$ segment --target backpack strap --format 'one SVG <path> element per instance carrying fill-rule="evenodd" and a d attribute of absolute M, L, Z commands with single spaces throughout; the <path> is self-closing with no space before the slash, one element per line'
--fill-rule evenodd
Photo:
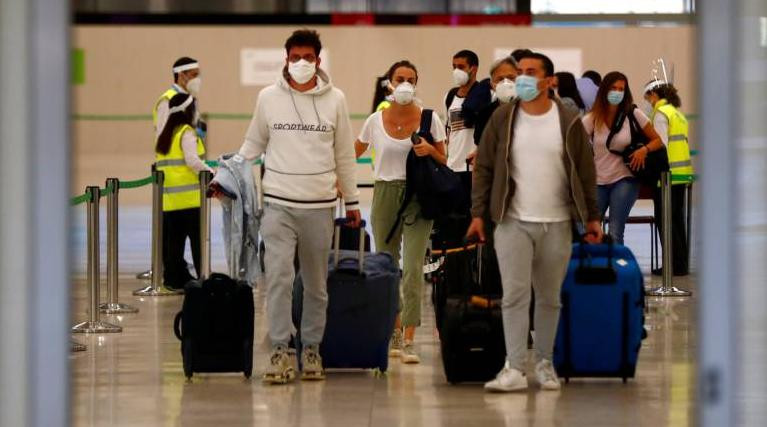
<path fill-rule="evenodd" d="M 433 116 L 433 110 L 427 109 L 423 109 L 421 113 L 420 127 L 419 128 L 418 135 L 422 137 L 426 140 L 431 144 L 434 144 L 435 141 L 431 132 L 431 128 Z"/>
<path fill-rule="evenodd" d="M 458 87 L 453 87 L 455 88 L 451 88 L 447 94 L 445 102 L 446 109 L 449 116 L 449 110 L 457 93 L 459 89 Z"/>
<path fill-rule="evenodd" d="M 411 152 L 408 154 L 406 180 L 406 185 L 405 194 L 401 205 L 397 212 L 395 221 L 386 237 L 387 245 L 393 237 L 395 232 L 401 223 L 404 212 L 410 202 L 415 194 L 416 189 L 412 180 L 413 177 L 411 172 L 414 154 L 411 147 Z M 423 109 L 421 113 L 421 119 L 418 134 L 428 142 L 433 145 L 434 140 L 431 129 L 433 114 L 433 110 L 427 109 Z"/>

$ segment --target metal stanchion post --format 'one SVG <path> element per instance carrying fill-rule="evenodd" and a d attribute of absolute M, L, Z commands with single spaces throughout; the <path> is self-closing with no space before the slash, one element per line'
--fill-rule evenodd
<path fill-rule="evenodd" d="M 105 313 L 110 314 L 136 313 L 140 310 L 132 306 L 118 302 L 119 296 L 118 261 L 118 217 L 119 201 L 118 197 L 119 187 L 119 180 L 116 178 L 108 178 L 106 181 L 106 187 L 109 191 L 107 197 L 107 302 L 100 305 L 100 310 Z"/>
<path fill-rule="evenodd" d="M 692 295 L 689 291 L 673 286 L 672 219 L 671 172 L 663 172 L 661 176 L 662 204 L 662 222 L 663 226 L 662 233 L 663 250 L 662 285 L 647 292 L 648 296 L 672 296 L 683 297 Z"/>
<path fill-rule="evenodd" d="M 87 284 L 88 288 L 89 316 L 88 321 L 80 323 L 72 327 L 72 332 L 77 333 L 110 333 L 121 332 L 122 328 L 119 326 L 100 321 L 99 299 L 100 277 L 99 244 L 99 187 L 95 186 L 88 186 L 86 192 L 89 196 L 87 204 Z"/>
<path fill-rule="evenodd" d="M 200 205 L 201 209 L 200 216 L 200 241 L 201 247 L 200 254 L 201 268 L 199 280 L 205 280 L 211 275 L 211 261 L 210 257 L 211 253 L 210 238 L 210 201 L 206 195 L 208 188 L 212 179 L 212 173 L 207 170 L 199 172 L 200 186 Z"/>
<path fill-rule="evenodd" d="M 145 287 L 134 291 L 132 295 L 141 296 L 158 296 L 179 295 L 183 293 L 183 290 L 172 290 L 165 287 L 163 283 L 163 262 L 162 258 L 163 246 L 163 234 L 162 230 L 163 218 L 163 198 L 164 172 L 153 169 L 152 173 L 154 180 L 153 184 L 152 217 L 152 270 L 151 283 Z"/>

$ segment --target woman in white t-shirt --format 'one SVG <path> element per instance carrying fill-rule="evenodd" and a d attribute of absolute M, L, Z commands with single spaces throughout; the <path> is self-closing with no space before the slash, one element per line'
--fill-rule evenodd
<path fill-rule="evenodd" d="M 610 142 L 610 150 L 621 152 L 632 142 L 628 115 L 632 114 L 650 141 L 645 148 L 638 150 L 632 155 L 630 167 L 635 170 L 643 168 L 648 152 L 663 148 L 663 144 L 648 118 L 634 103 L 626 76 L 618 71 L 606 74 L 600 86 L 592 110 L 582 119 L 586 132 L 590 135 L 594 151 L 598 190 L 598 204 L 603 219 L 608 207 L 610 211 L 609 220 L 609 232 L 616 243 L 623 244 L 624 228 L 630 212 L 638 196 L 640 185 L 629 168 L 624 163 L 621 155 L 610 152 L 607 147 L 607 140 L 620 111 L 626 117 L 620 130 L 615 133 Z"/>
<path fill-rule="evenodd" d="M 414 198 L 405 209 L 401 223 L 390 242 L 386 243 L 386 238 L 397 217 L 397 213 L 404 198 L 406 177 L 406 159 L 412 148 L 417 156 L 430 156 L 442 164 L 446 164 L 444 125 L 436 114 L 432 115 L 431 134 L 435 142 L 433 146 L 421 137 L 419 143 L 413 144 L 410 136 L 419 130 L 422 109 L 415 101 L 415 89 L 418 79 L 416 67 L 405 59 L 392 65 L 387 74 L 392 89 L 391 106 L 368 117 L 355 144 L 357 158 L 372 147 L 375 151 L 374 172 L 375 181 L 371 220 L 376 250 L 392 254 L 396 263 L 400 262 L 400 245 L 402 245 L 403 275 L 401 283 L 402 297 L 398 316 L 391 342 L 390 356 L 401 357 L 404 363 L 416 363 L 421 362 L 413 347 L 414 330 L 421 323 L 421 295 L 424 284 L 423 271 L 423 262 L 432 227 L 432 221 L 421 218 L 419 202 Z"/>

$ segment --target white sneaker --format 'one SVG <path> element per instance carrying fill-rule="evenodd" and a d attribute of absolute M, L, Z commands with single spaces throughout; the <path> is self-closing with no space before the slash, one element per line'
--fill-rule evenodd
<path fill-rule="evenodd" d="M 536 378 L 543 390 L 559 390 L 561 386 L 552 362 L 543 358 L 536 365 L 535 370 Z"/>
<path fill-rule="evenodd" d="M 405 341 L 402 351 L 401 355 L 401 359 L 403 363 L 408 364 L 416 364 L 420 363 L 420 358 L 415 351 L 414 344 L 408 341 Z"/>
<path fill-rule="evenodd" d="M 485 390 L 499 392 L 508 392 L 528 389 L 528 383 L 524 373 L 516 369 L 511 367 L 507 360 L 501 371 L 497 374 L 496 378 L 484 384 Z"/>

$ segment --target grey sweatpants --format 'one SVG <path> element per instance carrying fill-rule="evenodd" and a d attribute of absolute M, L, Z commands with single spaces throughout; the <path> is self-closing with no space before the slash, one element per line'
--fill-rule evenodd
<path fill-rule="evenodd" d="M 558 325 L 560 309 L 560 293 L 563 281 L 566 275 L 571 252 L 572 231 L 570 221 L 551 223 L 535 223 L 516 220 L 507 217 L 495 230 L 495 248 L 499 263 L 503 287 L 502 312 L 507 358 L 513 368 L 525 372 L 527 357 L 527 342 L 529 322 L 529 309 L 531 297 L 531 283 L 535 293 L 535 347 L 537 359 L 552 359 L 553 347 Z"/>
<path fill-rule="evenodd" d="M 322 339 L 326 322 L 328 259 L 332 242 L 333 226 L 333 208 L 309 209 L 300 209 L 269 203 L 265 207 L 261 228 L 261 232 L 265 245 L 265 271 L 268 326 L 270 340 L 273 346 L 282 345 L 287 346 L 293 329 L 292 320 L 292 293 L 295 276 L 294 257 L 297 250 L 304 289 L 301 331 L 303 345 L 319 345 Z"/>

